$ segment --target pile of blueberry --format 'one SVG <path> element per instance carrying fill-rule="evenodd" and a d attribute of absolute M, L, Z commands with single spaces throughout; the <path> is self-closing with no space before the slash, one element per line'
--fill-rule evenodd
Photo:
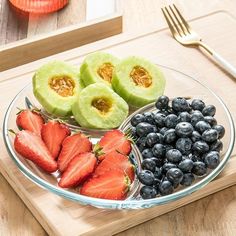
<path fill-rule="evenodd" d="M 138 173 L 138 179 L 143 185 L 140 191 L 140 195 L 144 199 L 154 198 L 160 194 L 161 196 L 171 194 L 179 185 L 186 186 L 190 186 L 197 176 L 205 176 L 208 168 L 213 169 L 217 167 L 220 161 L 220 157 L 219 152 L 223 149 L 223 144 L 220 139 L 224 136 L 225 130 L 223 126 L 218 124 L 214 117 L 216 110 L 215 105 L 206 105 L 201 99 L 194 99 L 189 103 L 187 99 L 180 97 L 176 97 L 170 102 L 168 96 L 160 96 L 155 104 L 157 110 L 134 115 L 131 120 L 131 133 L 133 136 L 136 144 L 141 152 L 143 157 L 142 166 L 142 171 Z"/>

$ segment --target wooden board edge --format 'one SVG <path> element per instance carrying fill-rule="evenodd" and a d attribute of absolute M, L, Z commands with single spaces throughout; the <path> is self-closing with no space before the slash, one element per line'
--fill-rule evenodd
<path fill-rule="evenodd" d="M 15 67 L 49 56 L 59 53 L 99 40 L 118 34 L 122 33 L 122 14 L 120 10 L 118 12 L 95 21 L 92 21 L 72 26 L 57 30 L 52 33 L 44 35 L 18 41 L 5 46 L 0 47 L 0 71 L 2 71 Z M 38 53 L 31 53 L 36 52 Z"/>

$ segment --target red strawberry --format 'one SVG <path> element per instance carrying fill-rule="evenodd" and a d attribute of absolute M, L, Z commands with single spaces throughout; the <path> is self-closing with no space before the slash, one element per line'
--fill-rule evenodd
<path fill-rule="evenodd" d="M 60 171 L 63 172 L 67 167 L 69 163 L 73 158 L 79 154 L 86 152 L 90 152 L 92 149 L 92 144 L 88 138 L 84 135 L 82 133 L 78 133 L 71 136 L 65 138 L 62 144 L 62 148 L 58 158 L 58 166 Z"/>
<path fill-rule="evenodd" d="M 30 110 L 28 109 L 20 111 L 20 112 L 17 116 L 16 122 L 17 126 L 21 129 L 28 130 L 35 133 L 40 136 L 41 134 L 41 130 L 43 123 L 44 125 L 44 120 L 42 116 L 38 113 Z"/>
<path fill-rule="evenodd" d="M 55 160 L 53 158 L 46 146 L 42 140 L 38 135 L 27 130 L 23 130 L 16 134 L 16 136 L 14 142 L 14 146 L 16 151 L 24 157 L 32 161 L 44 170 L 49 173 L 53 172 L 57 170 L 57 164 Z"/>
<path fill-rule="evenodd" d="M 59 182 L 59 186 L 63 188 L 65 188 L 74 187 L 78 185 L 82 182 L 93 172 L 97 162 L 97 160 L 94 154 L 89 152 L 88 152 L 77 155 L 70 162 L 67 168 L 63 174 Z"/>
<path fill-rule="evenodd" d="M 85 195 L 91 197 L 106 199 L 117 200 L 121 200 L 125 199 L 126 195 L 129 190 L 130 182 L 129 178 L 121 171 L 119 170 L 111 170 L 102 175 L 98 176 L 94 176 L 84 183 L 80 190 L 80 194 Z"/>
<path fill-rule="evenodd" d="M 112 152 L 111 154 L 107 154 L 105 159 L 99 164 L 95 170 L 94 175 L 101 175 L 110 170 L 118 169 L 122 171 L 127 175 L 129 175 L 128 176 L 132 183 L 133 182 L 135 174 L 134 169 L 134 167 L 129 160 L 128 156 L 121 154 L 117 152 Z"/>
<path fill-rule="evenodd" d="M 62 124 L 57 121 L 53 121 L 53 120 L 43 125 L 41 132 L 41 136 L 43 140 L 53 157 L 55 159 L 57 158 L 61 149 L 62 143 L 65 138 L 71 134 L 70 130 L 66 125 Z"/>
<path fill-rule="evenodd" d="M 103 160 L 106 156 L 112 152 L 117 151 L 125 155 L 128 155 L 131 151 L 131 141 L 127 139 L 127 138 L 123 132 L 119 130 L 111 130 L 113 131 L 108 131 L 101 139 L 98 143 L 97 147 L 99 148 L 97 149 L 101 148 L 102 155 L 98 156 L 99 160 Z"/>

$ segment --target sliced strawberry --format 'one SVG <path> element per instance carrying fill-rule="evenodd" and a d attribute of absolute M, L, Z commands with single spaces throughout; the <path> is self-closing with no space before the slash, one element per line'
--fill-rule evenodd
<path fill-rule="evenodd" d="M 127 139 L 127 138 L 124 133 L 119 130 L 111 130 L 113 131 L 108 131 L 101 139 L 98 143 L 97 147 L 100 149 L 101 149 L 102 155 L 98 156 L 99 160 L 103 160 L 106 156 L 112 152 L 117 151 L 125 155 L 128 155 L 131 151 L 131 141 Z"/>
<path fill-rule="evenodd" d="M 80 194 L 85 195 L 91 197 L 106 199 L 117 200 L 124 200 L 129 190 L 130 182 L 129 178 L 123 172 L 119 170 L 111 170 L 102 175 L 98 176 L 94 176 L 84 183 L 80 190 Z"/>
<path fill-rule="evenodd" d="M 62 148 L 58 158 L 58 166 L 60 171 L 63 172 L 67 167 L 69 163 L 73 158 L 79 154 L 86 152 L 90 152 L 92 149 L 92 144 L 88 138 L 84 135 L 82 133 L 78 133 L 71 136 L 65 138 L 62 144 Z"/>
<path fill-rule="evenodd" d="M 65 125 L 57 121 L 53 121 L 53 120 L 43 125 L 43 126 L 41 130 L 41 136 L 44 142 L 48 148 L 54 159 L 56 159 L 58 156 L 61 149 L 62 143 L 65 138 L 71 134 L 70 129 Z"/>
<path fill-rule="evenodd" d="M 40 136 L 41 134 L 41 130 L 43 123 L 44 125 L 44 120 L 42 116 L 38 113 L 30 110 L 28 109 L 24 110 L 22 110 L 17 116 L 16 123 L 20 130 L 21 129 L 28 130 L 35 133 Z"/>
<path fill-rule="evenodd" d="M 88 152 L 77 155 L 70 162 L 67 168 L 63 174 L 59 182 L 59 186 L 63 188 L 67 188 L 74 187 L 78 185 L 82 182 L 93 172 L 97 162 L 97 160 L 94 154 L 89 152 Z"/>
<path fill-rule="evenodd" d="M 102 175 L 106 172 L 111 170 L 118 169 L 122 171 L 128 176 L 132 183 L 133 182 L 135 174 L 134 169 L 134 167 L 129 160 L 128 156 L 121 154 L 117 152 L 113 152 L 111 153 L 106 155 L 106 158 L 99 164 L 95 170 L 94 175 L 98 175 L 96 176 Z"/>
<path fill-rule="evenodd" d="M 32 161 L 45 171 L 50 173 L 56 171 L 57 169 L 57 165 L 56 161 L 55 161 L 44 143 L 40 137 L 36 134 L 30 131 L 26 130 L 22 130 L 17 134 L 16 135 L 14 142 L 14 146 L 16 151 L 24 157 Z"/>

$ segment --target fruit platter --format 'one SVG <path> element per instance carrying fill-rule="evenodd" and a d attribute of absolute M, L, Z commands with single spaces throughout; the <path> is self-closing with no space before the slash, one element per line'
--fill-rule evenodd
<path fill-rule="evenodd" d="M 3 132 L 4 141 L 10 156 L 24 175 L 41 187 L 63 197 L 80 203 L 102 208 L 119 209 L 133 209 L 146 208 L 176 200 L 189 194 L 203 187 L 217 176 L 223 169 L 230 157 L 234 143 L 234 125 L 229 111 L 223 102 L 215 93 L 195 79 L 176 70 L 156 64 L 142 57 L 134 56 L 119 59 L 115 56 L 105 52 L 96 52 L 86 56 L 80 66 L 61 61 L 52 61 L 40 67 L 33 75 L 32 82 L 20 91 L 12 101 L 7 110 L 4 121 Z"/>

